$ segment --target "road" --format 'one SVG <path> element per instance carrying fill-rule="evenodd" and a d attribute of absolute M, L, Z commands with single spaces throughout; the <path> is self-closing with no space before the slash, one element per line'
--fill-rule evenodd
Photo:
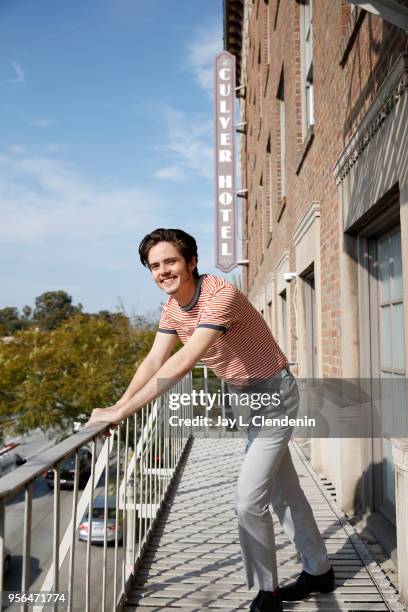
<path fill-rule="evenodd" d="M 55 445 L 56 441 L 54 432 L 50 431 L 46 433 L 43 432 L 39 429 L 37 429 L 27 434 L 19 436 L 10 436 L 5 439 L 5 443 L 15 442 L 19 446 L 15 449 L 20 455 L 26 459 L 29 459 L 50 448 Z"/>
<path fill-rule="evenodd" d="M 53 512 L 53 491 L 49 489 L 45 478 L 39 476 L 34 483 L 33 488 L 32 534 L 30 571 L 30 591 L 40 590 L 52 560 Z M 4 590 L 21 590 L 23 539 L 24 509 L 24 492 L 8 501 L 6 508 L 6 544 L 11 550 L 12 559 L 10 571 L 5 580 Z M 86 551 L 86 542 L 80 542 L 76 539 L 75 555 L 74 610 L 82 611 L 85 607 Z M 102 594 L 103 545 L 91 545 L 91 611 L 100 609 Z M 61 540 L 71 518 L 72 508 L 72 490 L 61 490 L 61 520 L 60 528 Z M 19 447 L 19 453 L 26 458 L 31 457 L 51 442 L 36 434 L 30 439 L 26 439 Z M 107 559 L 107 605 L 112 610 L 113 586 L 114 548 L 109 545 Z M 60 591 L 68 590 L 68 571 L 69 555 L 61 568 Z M 120 584 L 123 561 L 124 547 L 120 546 L 118 550 L 118 559 L 119 567 L 117 584 Z M 103 494 L 103 489 L 98 489 L 95 494 Z"/>

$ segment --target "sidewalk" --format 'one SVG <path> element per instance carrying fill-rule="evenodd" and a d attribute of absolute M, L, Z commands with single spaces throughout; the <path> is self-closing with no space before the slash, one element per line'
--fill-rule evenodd
<path fill-rule="evenodd" d="M 245 585 L 240 554 L 236 520 L 233 508 L 234 486 L 242 459 L 243 439 L 195 438 L 149 547 L 126 608 L 127 612 L 140 608 L 141 612 L 165 610 L 178 608 L 187 611 L 224 610 L 247 610 L 256 592 L 249 593 Z M 334 593 L 310 597 L 305 602 L 284 602 L 284 610 L 309 611 L 358 611 L 407 610 L 398 600 L 398 594 L 343 514 L 339 512 L 298 447 L 292 443 L 291 452 L 303 488 L 312 506 L 320 530 L 325 540 L 336 574 L 337 589 Z M 292 580 L 301 570 L 296 553 L 274 516 L 280 584 Z"/>
<path fill-rule="evenodd" d="M 20 454 L 27 460 L 42 452 L 44 452 L 56 444 L 55 438 L 51 439 L 39 429 L 35 429 L 29 433 L 18 436 L 9 436 L 5 438 L 5 444 L 10 443 L 14 443 L 18 444 L 16 451 Z"/>

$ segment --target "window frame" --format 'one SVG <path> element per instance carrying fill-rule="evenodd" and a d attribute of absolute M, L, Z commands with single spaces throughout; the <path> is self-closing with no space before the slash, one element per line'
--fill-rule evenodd
<path fill-rule="evenodd" d="M 301 83 L 302 101 L 301 105 L 302 111 L 302 140 L 304 141 L 307 137 L 308 133 L 315 123 L 314 108 L 313 64 L 313 0 L 301 0 L 299 5 L 300 15 L 300 35 Z"/>

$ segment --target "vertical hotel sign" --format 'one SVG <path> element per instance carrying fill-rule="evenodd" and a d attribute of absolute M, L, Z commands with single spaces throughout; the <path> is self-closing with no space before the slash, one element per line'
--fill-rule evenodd
<path fill-rule="evenodd" d="M 216 215 L 215 219 L 216 239 L 216 267 L 227 273 L 236 267 L 236 216 L 235 193 L 235 132 L 234 115 L 235 93 L 235 56 L 224 50 L 215 59 L 215 192 L 216 198 L 215 207 Z"/>

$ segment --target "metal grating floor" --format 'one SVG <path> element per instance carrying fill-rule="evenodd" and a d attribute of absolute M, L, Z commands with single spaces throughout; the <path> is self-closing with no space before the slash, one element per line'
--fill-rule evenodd
<path fill-rule="evenodd" d="M 222 610 L 247 610 L 257 591 L 247 591 L 242 567 L 236 521 L 233 506 L 234 488 L 243 456 L 243 440 L 239 438 L 195 438 L 178 476 L 177 481 L 151 540 L 144 560 L 125 608 L 127 612 L 137 609 L 141 612 L 171 610 L 177 608 L 187 611 Z M 398 600 L 398 594 L 347 520 L 337 508 L 297 446 L 291 443 L 291 453 L 303 488 L 311 504 L 320 530 L 325 540 L 336 575 L 337 590 L 330 594 L 313 596 L 302 602 L 284 602 L 284 611 L 357 611 L 407 610 Z M 295 551 L 274 516 L 280 584 L 292 579 L 302 570 Z"/>

